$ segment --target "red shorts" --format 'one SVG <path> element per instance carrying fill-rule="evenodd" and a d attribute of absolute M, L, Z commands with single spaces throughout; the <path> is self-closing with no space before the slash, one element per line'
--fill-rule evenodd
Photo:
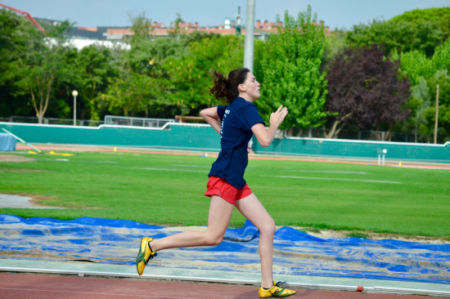
<path fill-rule="evenodd" d="M 250 188 L 247 184 L 240 190 L 226 182 L 225 179 L 213 176 L 210 176 L 207 185 L 207 190 L 204 195 L 210 197 L 214 195 L 219 196 L 231 204 L 235 204 L 237 200 L 244 198 L 252 194 L 252 192 Z"/>

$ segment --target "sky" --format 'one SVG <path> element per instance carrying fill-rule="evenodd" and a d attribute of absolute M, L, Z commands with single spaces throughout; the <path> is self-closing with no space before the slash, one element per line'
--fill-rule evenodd
<path fill-rule="evenodd" d="M 178 12 L 185 22 L 198 22 L 200 26 L 217 26 L 223 23 L 225 18 L 234 18 L 240 5 L 241 15 L 245 24 L 247 0 L 128 0 L 124 1 L 114 0 L 12 0 L 0 0 L 4 4 L 29 13 L 34 17 L 58 20 L 69 20 L 76 23 L 76 26 L 90 27 L 105 26 L 131 26 L 129 15 L 135 15 L 145 12 L 147 17 L 153 21 L 162 22 L 168 27 L 176 18 Z M 389 19 L 406 11 L 419 8 L 446 7 L 450 6 L 450 0 L 256 0 L 255 12 L 257 20 L 275 21 L 277 14 L 283 15 L 286 10 L 292 15 L 296 15 L 307 8 L 308 4 L 312 6 L 312 11 L 317 13 L 318 20 L 322 20 L 331 28 L 349 29 L 354 25 L 368 22 L 374 19 Z"/>

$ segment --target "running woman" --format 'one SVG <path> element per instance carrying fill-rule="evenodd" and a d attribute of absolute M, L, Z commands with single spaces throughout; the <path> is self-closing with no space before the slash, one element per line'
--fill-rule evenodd
<path fill-rule="evenodd" d="M 137 271 L 141 276 L 148 261 L 156 256 L 158 251 L 171 248 L 213 246 L 221 243 L 233 212 L 234 206 L 249 220 L 257 227 L 260 233 L 259 249 L 262 279 L 259 293 L 259 297 L 285 297 L 293 295 L 295 291 L 283 288 L 273 280 L 273 241 L 275 230 L 275 222 L 257 198 L 252 192 L 243 177 L 248 161 L 247 144 L 254 134 L 261 145 L 265 147 L 270 145 L 278 128 L 283 121 L 288 112 L 287 108 L 279 107 L 277 111 L 271 114 L 269 130 L 265 128 L 265 124 L 253 102 L 260 97 L 260 85 L 253 74 L 246 67 L 232 70 L 226 78 L 218 72 L 214 72 L 214 86 L 210 91 L 217 99 L 226 101 L 230 104 L 202 110 L 199 114 L 221 135 L 221 151 L 210 172 L 205 195 L 211 198 L 207 230 L 203 232 L 193 231 L 185 232 L 160 239 L 145 237 L 141 239 L 140 248 L 136 261 Z"/>

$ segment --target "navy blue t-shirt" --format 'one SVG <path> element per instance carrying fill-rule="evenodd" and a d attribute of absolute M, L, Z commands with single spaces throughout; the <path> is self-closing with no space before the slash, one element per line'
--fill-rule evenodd
<path fill-rule="evenodd" d="M 242 189 L 246 183 L 243 177 L 248 161 L 248 143 L 253 135 L 251 128 L 255 125 L 259 123 L 265 124 L 258 112 L 256 106 L 252 103 L 247 101 L 241 97 L 237 97 L 229 106 L 217 106 L 217 112 L 221 120 L 221 128 L 220 132 L 221 138 L 221 151 L 217 159 L 213 164 L 209 176 L 216 176 L 224 179 L 230 184 L 238 189 Z"/>

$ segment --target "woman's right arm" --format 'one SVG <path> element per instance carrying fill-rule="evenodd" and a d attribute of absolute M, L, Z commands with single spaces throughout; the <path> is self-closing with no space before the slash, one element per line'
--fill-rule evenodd
<path fill-rule="evenodd" d="M 207 123 L 211 125 L 212 128 L 220 134 L 220 122 L 219 124 L 220 118 L 217 112 L 217 107 L 214 107 L 212 108 L 203 109 L 200 113 L 200 114 Z"/>
<path fill-rule="evenodd" d="M 261 123 L 255 125 L 251 128 L 253 133 L 262 147 L 268 147 L 272 142 L 275 137 L 277 129 L 280 126 L 288 112 L 287 107 L 280 106 L 277 111 L 271 114 L 270 119 L 270 126 L 267 130 L 264 125 Z"/>

